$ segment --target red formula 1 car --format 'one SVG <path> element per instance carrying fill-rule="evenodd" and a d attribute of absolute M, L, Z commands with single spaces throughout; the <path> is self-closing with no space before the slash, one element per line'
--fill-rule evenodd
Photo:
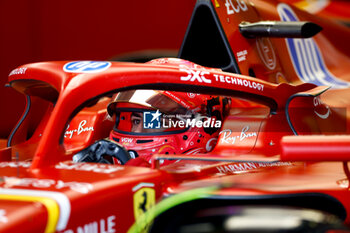
<path fill-rule="evenodd" d="M 0 232 L 6 232 L 135 232 L 147 230 L 155 232 L 274 232 L 328 232 L 345 231 L 350 223 L 349 178 L 348 162 L 350 153 L 349 120 L 349 59 L 350 45 L 341 43 L 350 38 L 348 29 L 308 14 L 286 4 L 273 1 L 198 1 L 178 58 L 161 58 L 143 64 L 105 61 L 71 61 L 47 62 L 23 65 L 12 71 L 9 76 L 9 85 L 27 96 L 27 107 L 20 121 L 8 139 L 8 147 L 0 149 Z M 42 119 L 33 134 L 27 134 L 32 110 L 42 111 Z M 203 112 L 208 115 L 187 119 L 188 114 L 192 117 Z M 198 97 L 206 104 L 196 104 Z M 168 130 L 159 131 L 159 124 Z M 38 103 L 46 108 L 36 109 Z M 137 104 L 143 102 L 141 111 Z"/>

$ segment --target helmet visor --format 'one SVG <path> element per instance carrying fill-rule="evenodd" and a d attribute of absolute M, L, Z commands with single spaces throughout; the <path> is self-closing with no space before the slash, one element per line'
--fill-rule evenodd
<path fill-rule="evenodd" d="M 128 103 L 137 104 L 145 107 L 151 109 L 158 110 L 163 113 L 170 114 L 186 114 L 190 111 L 181 104 L 181 99 L 172 93 L 166 91 L 144 90 L 132 90 L 118 93 L 116 97 L 109 107 L 109 110 L 115 111 L 118 103 Z"/>
<path fill-rule="evenodd" d="M 143 133 L 149 134 L 150 133 L 172 133 L 185 130 L 188 128 L 179 122 L 181 121 L 185 121 L 194 117 L 193 112 L 180 104 L 181 100 L 172 93 L 164 91 L 146 90 L 132 90 L 132 91 L 119 92 L 114 101 L 108 107 L 108 111 L 116 114 L 117 119 L 116 121 L 115 130 L 125 132 L 136 134 Z"/>

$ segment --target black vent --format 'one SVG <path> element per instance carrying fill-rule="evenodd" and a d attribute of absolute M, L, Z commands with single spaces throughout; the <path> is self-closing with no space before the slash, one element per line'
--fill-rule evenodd
<path fill-rule="evenodd" d="M 207 0 L 198 0 L 197 2 L 183 42 L 178 57 L 184 59 L 191 61 L 204 66 L 220 68 L 227 72 L 240 73 L 239 69 L 236 62 L 229 44 L 211 2 Z"/>
<path fill-rule="evenodd" d="M 142 143 L 140 144 L 145 143 L 149 143 L 154 141 L 151 139 L 148 140 L 137 140 L 136 143 L 138 144 Z"/>

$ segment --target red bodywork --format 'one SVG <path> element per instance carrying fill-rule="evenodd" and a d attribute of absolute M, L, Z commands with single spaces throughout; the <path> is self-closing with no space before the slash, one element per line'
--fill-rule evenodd
<path fill-rule="evenodd" d="M 269 38 L 247 39 L 241 35 L 237 26 L 241 21 L 280 20 L 277 11 L 279 2 L 271 1 L 229 1 L 227 6 L 224 1 L 213 0 L 204 4 L 199 4 L 191 22 L 196 20 L 196 11 L 201 16 L 217 19 L 231 49 L 231 57 L 237 62 L 232 66 L 241 73 L 225 72 L 218 69 L 192 68 L 187 70 L 175 65 L 106 62 L 107 68 L 96 73 L 70 71 L 65 68 L 72 61 L 47 62 L 22 65 L 9 74 L 9 82 L 12 87 L 28 96 L 28 101 L 47 100 L 47 109 L 36 131 L 27 140 L 25 126 L 27 119 L 14 132 L 9 147 L 0 150 L 1 163 L 0 204 L 0 230 L 4 232 L 83 232 L 126 232 L 143 211 L 170 194 L 175 194 L 186 190 L 220 183 L 227 185 L 214 193 L 218 197 L 223 196 L 234 199 L 257 199 L 286 197 L 284 205 L 289 201 L 288 197 L 298 197 L 306 203 L 312 200 L 316 201 L 311 207 L 338 215 L 346 224 L 350 225 L 349 176 L 347 162 L 349 158 L 349 102 L 350 92 L 346 86 L 349 79 L 350 49 L 349 43 L 338 45 L 350 38 L 348 29 L 292 8 L 301 20 L 312 21 L 322 26 L 324 30 L 313 38 L 323 55 L 323 63 L 339 82 L 331 89 L 326 86 L 303 82 L 306 76 L 299 77 L 291 58 L 286 38 Z M 239 114 L 232 112 L 225 121 L 216 146 L 210 154 L 182 155 L 154 155 L 150 168 L 143 167 L 82 163 L 72 163 L 72 155 L 96 140 L 107 137 L 114 123 L 105 118 L 108 98 L 91 108 L 85 108 L 76 115 L 76 110 L 96 97 L 109 92 L 135 88 L 166 89 L 230 95 L 234 97 L 243 97 L 261 107 L 232 105 L 232 110 L 238 110 Z M 204 57 L 188 54 L 185 42 L 181 52 L 184 58 L 192 57 L 195 62 Z M 182 160 L 167 166 L 159 167 L 160 159 Z M 326 117 L 318 119 L 319 111 L 327 111 L 321 115 Z M 223 68 L 223 63 L 213 67 Z M 204 70 L 203 76 L 195 76 Z M 210 59 L 204 59 L 205 63 L 210 63 Z M 314 119 L 311 123 L 303 120 Z M 255 77 L 246 76 L 254 73 Z"/>
<path fill-rule="evenodd" d="M 349 26 L 349 16 L 350 18 L 349 9 L 349 3 L 348 1 L 336 0 L 317 1 L 297 0 L 288 0 L 284 2 L 286 2 L 292 4 L 301 9 L 307 11 L 312 14 L 317 15 L 334 20 L 335 20 L 348 26 Z"/>

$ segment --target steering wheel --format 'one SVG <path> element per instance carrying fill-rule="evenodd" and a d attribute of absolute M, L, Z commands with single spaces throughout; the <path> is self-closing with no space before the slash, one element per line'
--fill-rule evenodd
<path fill-rule="evenodd" d="M 123 165 L 124 164 L 129 160 L 131 159 L 131 157 L 127 150 L 124 147 L 118 143 L 107 139 L 103 139 L 98 141 L 97 141 L 88 147 L 77 153 L 73 156 L 73 161 L 76 162 L 91 162 L 111 164 L 113 163 L 105 157 L 110 156 L 118 160 L 119 163 Z"/>

